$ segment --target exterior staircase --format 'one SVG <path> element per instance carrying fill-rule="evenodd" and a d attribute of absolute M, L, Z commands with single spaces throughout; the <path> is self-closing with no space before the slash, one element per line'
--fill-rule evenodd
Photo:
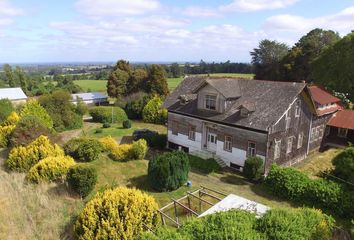
<path fill-rule="evenodd" d="M 227 167 L 226 163 L 219 157 L 215 155 L 215 153 L 207 151 L 198 150 L 196 151 L 190 152 L 191 155 L 194 155 L 204 159 L 208 159 L 212 158 L 213 159 L 223 168 Z"/>

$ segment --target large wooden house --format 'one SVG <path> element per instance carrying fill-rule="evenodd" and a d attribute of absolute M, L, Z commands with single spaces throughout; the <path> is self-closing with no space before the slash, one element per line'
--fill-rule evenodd
<path fill-rule="evenodd" d="M 291 165 L 302 160 L 312 151 L 320 147 L 327 122 L 332 115 L 341 108 L 339 99 L 333 96 L 318 86 L 309 86 L 302 82 L 282 82 L 251 80 L 246 80 L 231 78 L 187 77 L 166 100 L 164 104 L 168 111 L 168 146 L 172 149 L 179 149 L 204 158 L 215 158 L 220 165 L 242 170 L 246 159 L 251 156 L 257 156 L 263 159 L 266 172 L 272 163 L 276 163 L 284 165 Z"/>

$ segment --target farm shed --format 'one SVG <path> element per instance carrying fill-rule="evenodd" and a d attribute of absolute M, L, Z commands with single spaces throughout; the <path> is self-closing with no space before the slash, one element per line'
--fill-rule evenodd
<path fill-rule="evenodd" d="M 91 104 L 100 105 L 106 103 L 107 103 L 108 99 L 107 96 L 99 92 L 93 92 L 91 93 L 84 93 L 72 94 L 72 102 L 76 105 L 80 98 L 80 100 L 87 104 Z"/>
<path fill-rule="evenodd" d="M 15 105 L 21 104 L 26 102 L 28 98 L 21 88 L 0 88 L 0 99 L 8 99 Z"/>

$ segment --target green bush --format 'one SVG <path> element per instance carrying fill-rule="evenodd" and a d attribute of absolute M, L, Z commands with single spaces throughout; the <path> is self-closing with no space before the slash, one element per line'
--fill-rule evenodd
<path fill-rule="evenodd" d="M 160 134 L 156 133 L 158 134 L 143 134 L 141 138 L 146 140 L 149 147 L 154 148 L 161 149 L 161 150 L 166 148 L 167 142 L 167 135 L 165 134 Z"/>
<path fill-rule="evenodd" d="M 91 109 L 90 110 L 89 112 L 94 122 L 107 123 L 107 122 L 112 123 L 120 123 L 128 119 L 128 118 L 124 110 L 118 107 L 105 107 L 101 106 L 99 107 L 95 107 Z"/>
<path fill-rule="evenodd" d="M 162 108 L 162 106 L 163 102 L 161 98 L 157 96 L 155 96 L 147 103 L 143 110 L 142 117 L 143 115 L 143 121 L 149 123 L 163 124 L 166 122 L 167 118 L 167 110 Z"/>
<path fill-rule="evenodd" d="M 91 167 L 83 165 L 76 165 L 72 167 L 71 167 L 68 172 L 66 178 L 70 188 L 73 190 L 82 197 L 85 197 L 89 195 L 89 194 L 94 188 L 97 181 L 97 173 L 95 169 Z"/>
<path fill-rule="evenodd" d="M 332 161 L 332 163 L 334 167 L 333 174 L 339 178 L 354 184 L 354 147 L 348 147 L 342 152 L 337 155 Z"/>
<path fill-rule="evenodd" d="M 8 99 L 0 99 L 0 110 L 1 108 L 0 115 L 0 125 L 5 121 L 10 114 L 12 111 L 13 113 L 15 109 L 14 108 L 11 101 Z"/>
<path fill-rule="evenodd" d="M 53 121 L 47 111 L 35 100 L 30 100 L 23 106 L 20 112 L 20 117 L 23 118 L 27 116 L 36 116 L 43 126 L 44 126 L 50 129 L 53 128 Z"/>
<path fill-rule="evenodd" d="M 53 130 L 48 128 L 47 126 L 42 123 L 44 122 L 37 117 L 37 116 L 28 115 L 23 117 L 22 117 L 16 125 L 15 129 L 13 131 L 9 139 L 11 147 L 12 146 L 14 146 L 27 145 L 42 135 L 51 138 L 53 137 Z"/>
<path fill-rule="evenodd" d="M 107 123 L 103 123 L 102 128 L 110 128 L 111 126 L 111 124 L 106 122 Z"/>
<path fill-rule="evenodd" d="M 80 99 L 79 99 L 76 105 L 76 110 L 75 108 L 76 113 L 82 116 L 86 114 L 88 112 L 88 108 L 87 104 Z"/>
<path fill-rule="evenodd" d="M 115 147 L 110 151 L 109 156 L 112 160 L 121 162 L 125 162 L 133 159 L 132 152 L 132 145 L 130 144 L 122 144 Z"/>
<path fill-rule="evenodd" d="M 27 172 L 30 168 L 41 160 L 48 157 L 59 157 L 64 155 L 63 150 L 56 144 L 52 144 L 46 136 L 40 136 L 35 140 L 25 147 L 21 146 L 12 148 L 9 154 L 8 158 L 5 163 L 7 168 L 10 170 L 22 172 Z"/>
<path fill-rule="evenodd" d="M 26 177 L 27 180 L 33 183 L 47 182 L 58 181 L 62 181 L 64 180 L 69 169 L 71 167 L 75 165 L 75 162 L 71 157 L 67 156 L 59 156 L 57 157 L 48 157 L 41 160 L 30 169 Z"/>
<path fill-rule="evenodd" d="M 122 124 L 122 126 L 124 129 L 128 129 L 131 128 L 131 124 L 132 125 L 130 120 L 124 120 Z"/>
<path fill-rule="evenodd" d="M 10 137 L 13 132 L 15 128 L 15 126 L 13 125 L 9 125 L 7 126 L 0 126 L 0 148 L 3 148 L 8 146 L 9 144 Z"/>
<path fill-rule="evenodd" d="M 142 119 L 142 113 L 144 108 L 148 102 L 151 98 L 152 97 L 144 93 L 134 93 L 136 94 L 132 94 L 126 102 L 124 109 L 129 119 L 138 119 L 138 120 Z"/>
<path fill-rule="evenodd" d="M 243 173 L 247 179 L 251 180 L 255 180 L 257 181 L 261 179 L 263 172 L 263 160 L 259 157 L 249 157 L 245 162 L 244 164 Z"/>
<path fill-rule="evenodd" d="M 86 138 L 74 138 L 65 143 L 63 147 L 66 154 L 70 156 L 79 161 L 86 162 L 97 160 L 101 151 L 103 150 L 102 147 L 101 143 L 96 139 Z"/>
<path fill-rule="evenodd" d="M 176 189 L 183 185 L 187 180 L 190 167 L 188 155 L 186 153 L 179 151 L 171 152 L 156 156 L 155 158 L 149 161 L 148 170 L 148 178 L 151 185 L 154 189 L 161 191 L 171 191 Z"/>
<path fill-rule="evenodd" d="M 221 170 L 221 166 L 213 159 L 212 158 L 208 159 L 203 159 L 199 157 L 191 155 L 188 155 L 189 159 L 190 167 L 194 170 L 198 171 L 205 174 L 209 174 L 213 172 L 218 172 Z"/>
<path fill-rule="evenodd" d="M 143 139 L 141 139 L 132 143 L 132 150 L 131 148 L 132 153 L 131 154 L 133 158 L 134 159 L 138 160 L 139 159 L 144 159 L 146 154 L 148 150 L 147 142 Z"/>
<path fill-rule="evenodd" d="M 74 226 L 75 239 L 85 240 L 94 239 L 130 240 L 135 238 L 148 229 L 155 230 L 159 222 L 158 210 L 158 206 L 154 198 L 144 193 L 139 190 L 120 187 L 115 189 L 110 189 L 100 193 L 96 194 L 96 196 L 88 202 L 78 218 Z"/>
<path fill-rule="evenodd" d="M 258 225 L 257 229 L 261 232 L 266 234 L 267 239 L 285 240 L 292 239 L 305 239 L 328 240 L 332 239 L 332 230 L 334 226 L 334 220 L 321 212 L 320 210 L 308 209 L 273 209 L 266 212 L 264 216 L 258 220 Z"/>

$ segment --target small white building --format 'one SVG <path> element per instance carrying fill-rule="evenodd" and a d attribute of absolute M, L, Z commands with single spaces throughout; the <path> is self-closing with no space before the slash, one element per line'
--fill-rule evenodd
<path fill-rule="evenodd" d="M 103 103 L 106 103 L 108 100 L 107 96 L 99 92 L 92 92 L 90 93 L 84 93 L 72 94 L 72 102 L 76 105 L 80 98 L 80 100 L 87 104 L 94 104 L 99 105 Z"/>
<path fill-rule="evenodd" d="M 22 104 L 26 102 L 28 98 L 21 88 L 0 88 L 0 99 L 8 99 L 15 105 Z"/>

